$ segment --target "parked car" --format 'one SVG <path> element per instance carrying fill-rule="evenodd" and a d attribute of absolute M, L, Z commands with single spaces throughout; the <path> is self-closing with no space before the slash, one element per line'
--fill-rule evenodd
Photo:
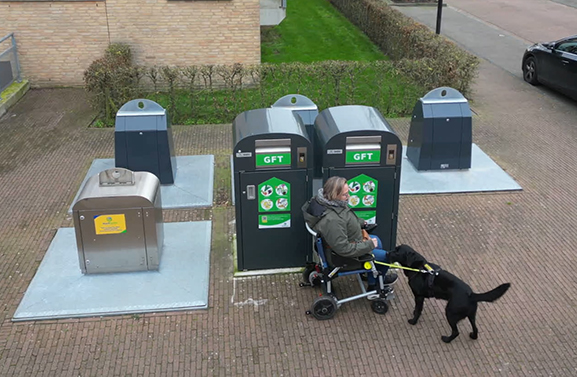
<path fill-rule="evenodd" d="M 527 48 L 524 54 L 522 62 L 523 77 L 525 81 L 533 85 L 543 84 L 559 91 L 577 100 L 577 35 L 569 37 L 552 42 L 535 44 Z"/>

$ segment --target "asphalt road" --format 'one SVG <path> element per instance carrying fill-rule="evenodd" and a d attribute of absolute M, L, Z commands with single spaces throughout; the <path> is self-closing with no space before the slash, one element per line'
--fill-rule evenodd
<path fill-rule="evenodd" d="M 577 0 L 560 0 L 556 2 L 545 0 L 459 0 L 448 2 L 442 13 L 441 33 L 472 53 L 494 64 L 521 79 L 522 75 L 520 61 L 525 48 L 532 43 L 549 41 L 554 40 L 577 33 L 576 23 L 577 17 Z M 408 16 L 432 29 L 436 28 L 437 8 L 420 6 L 410 7 L 404 6 L 395 8 Z"/>

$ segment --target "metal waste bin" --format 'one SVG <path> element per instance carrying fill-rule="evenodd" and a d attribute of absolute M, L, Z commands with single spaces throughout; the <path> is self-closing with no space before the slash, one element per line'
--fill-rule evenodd
<path fill-rule="evenodd" d="M 316 139 L 316 134 L 314 128 L 314 122 L 318 113 L 318 106 L 310 99 L 304 95 L 296 94 L 290 94 L 281 98 L 274 103 L 271 107 L 277 107 L 290 109 L 301 117 L 305 126 L 310 141 L 313 148 L 314 158 L 315 162 L 321 156 L 317 154 L 318 148 L 318 143 Z M 313 172 L 315 178 L 320 178 L 322 174 L 320 167 L 315 164 Z"/>
<path fill-rule="evenodd" d="M 80 266 L 84 274 L 152 270 L 158 270 L 162 251 L 163 239 L 163 223 L 159 180 L 154 174 L 147 172 L 134 172 L 121 168 L 114 168 L 103 171 L 87 180 L 73 206 L 73 216 Z"/>
<path fill-rule="evenodd" d="M 173 184 L 176 176 L 176 162 L 171 125 L 165 109 L 153 101 L 145 99 L 137 99 L 128 102 L 121 107 L 116 116 L 115 129 L 115 166 L 124 168 L 134 171 L 147 171 L 156 175 L 162 184 Z"/>
<path fill-rule="evenodd" d="M 441 87 L 431 91 L 418 101 L 414 108 L 409 133 L 407 148 L 407 158 L 417 170 L 469 169 L 471 165 L 472 131 L 472 114 L 467 99 L 457 90 L 447 87 Z"/>
<path fill-rule="evenodd" d="M 396 237 L 402 152 L 402 146 L 398 137 L 377 109 L 365 106 L 339 106 L 322 110 L 315 121 L 315 128 L 322 150 L 322 159 L 323 183 L 331 176 L 341 176 L 347 179 L 350 191 L 349 205 L 359 217 L 370 223 L 378 223 L 373 233 L 381 239 L 385 251 L 396 247 Z"/>
<path fill-rule="evenodd" d="M 233 171 L 236 213 L 238 270 L 252 270 L 299 267 L 311 260 L 311 239 L 304 226 L 304 219 L 300 209 L 303 203 L 312 196 L 312 147 L 301 118 L 288 109 L 276 108 L 249 110 L 238 115 L 233 122 Z"/>

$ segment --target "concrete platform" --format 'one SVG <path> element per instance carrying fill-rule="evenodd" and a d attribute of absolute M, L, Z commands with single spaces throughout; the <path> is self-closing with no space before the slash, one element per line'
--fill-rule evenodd
<path fill-rule="evenodd" d="M 521 186 L 519 185 L 485 153 L 476 145 L 476 144 L 472 144 L 471 168 L 464 170 L 430 171 L 418 171 L 408 159 L 406 156 L 406 146 L 403 146 L 403 154 L 400 190 L 400 194 L 424 194 L 447 193 L 522 190 Z"/>
<path fill-rule="evenodd" d="M 176 168 L 175 183 L 171 185 L 161 185 L 162 209 L 194 208 L 197 207 L 211 207 L 213 202 L 214 160 L 214 155 L 201 155 L 197 156 L 176 156 Z M 115 167 L 115 163 L 114 159 L 95 159 L 92 163 L 71 205 L 68 210 L 69 215 L 72 213 L 72 207 L 76 201 L 81 190 L 88 178 L 101 172 L 101 171 Z"/>
<path fill-rule="evenodd" d="M 165 237 L 159 271 L 82 275 L 79 265 L 74 228 L 63 228 L 59 229 L 16 311 L 12 320 L 19 321 L 125 314 L 198 309 L 206 308 L 208 304 L 208 287 L 212 221 L 198 221 L 198 222 L 164 223 Z"/>

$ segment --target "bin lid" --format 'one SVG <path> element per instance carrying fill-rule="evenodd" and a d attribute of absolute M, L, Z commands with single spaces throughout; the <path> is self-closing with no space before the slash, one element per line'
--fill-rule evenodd
<path fill-rule="evenodd" d="M 160 181 L 155 175 L 149 172 L 132 172 L 126 169 L 118 168 L 113 168 L 92 176 L 86 181 L 79 194 L 77 200 L 72 207 L 73 211 L 81 210 L 118 209 L 140 207 L 153 207 L 157 196 L 160 195 Z M 133 174 L 133 183 L 132 185 L 123 173 L 118 180 L 118 184 L 111 183 L 110 179 L 103 178 L 103 173 L 107 173 L 108 178 L 114 177 L 113 170 L 123 171 L 127 171 Z"/>
<path fill-rule="evenodd" d="M 284 108 L 264 108 L 246 111 L 238 115 L 233 122 L 233 142 L 235 146 L 241 141 L 249 137 L 266 135 L 266 138 L 277 138 L 282 135 L 296 135 L 301 136 L 308 140 L 308 136 L 302 119 L 290 109 Z"/>
<path fill-rule="evenodd" d="M 166 131 L 170 126 L 166 110 L 161 106 L 155 102 L 147 99 L 136 99 L 128 102 L 123 105 L 116 114 L 115 127 L 115 132 L 136 131 Z"/>
<path fill-rule="evenodd" d="M 457 90 L 449 87 L 440 87 L 430 91 L 423 97 L 419 100 L 424 104 L 430 104 L 453 103 L 468 103 L 467 99 Z"/>
<path fill-rule="evenodd" d="M 318 108 L 316 104 L 306 96 L 298 94 L 289 94 L 278 99 L 271 107 L 287 108 L 294 111 L 302 111 L 306 110 L 311 111 L 318 111 Z"/>
<path fill-rule="evenodd" d="M 379 131 L 396 135 L 388 123 L 378 110 L 372 107 L 359 105 L 347 105 L 328 108 L 319 113 L 315 121 L 315 126 L 321 141 L 325 144 L 333 137 L 338 134 L 354 131 Z"/>
<path fill-rule="evenodd" d="M 145 99 L 134 99 L 124 104 L 117 112 L 117 116 L 141 116 L 145 115 L 158 116 L 162 116 L 166 114 L 166 110 L 161 106 L 157 103 L 151 100 Z"/>

